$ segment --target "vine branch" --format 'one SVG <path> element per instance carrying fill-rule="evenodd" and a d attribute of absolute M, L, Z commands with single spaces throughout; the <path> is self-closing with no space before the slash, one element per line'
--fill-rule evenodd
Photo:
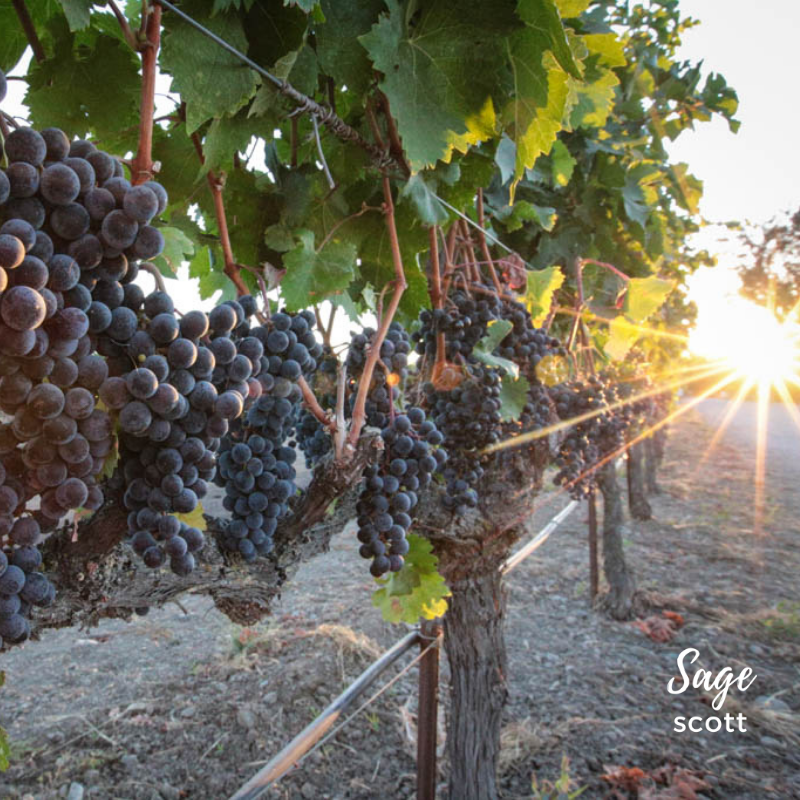
<path fill-rule="evenodd" d="M 132 30 L 127 19 L 113 0 L 107 0 L 107 3 L 111 9 L 118 23 L 123 34 L 124 39 L 131 49 L 138 52 L 140 49 L 140 45 L 136 35 Z"/>
<path fill-rule="evenodd" d="M 139 138 L 137 153 L 131 166 L 132 183 L 141 184 L 153 178 L 153 166 L 152 153 L 157 59 L 160 42 L 161 16 L 161 6 L 155 5 L 148 16 L 145 31 L 145 41 L 142 45 L 142 79 L 140 109 Z M 126 27 L 128 22 L 122 17 Z"/>
<path fill-rule="evenodd" d="M 477 193 L 477 203 L 478 225 L 479 223 L 478 234 L 479 242 L 484 259 L 488 267 L 492 281 L 498 294 L 502 293 L 501 285 L 493 263 L 486 239 L 485 233 L 483 191 L 480 187 Z"/>
<path fill-rule="evenodd" d="M 212 195 L 223 254 L 224 264 L 224 272 L 236 288 L 238 297 L 251 293 L 242 279 L 239 266 L 234 257 L 231 244 L 222 190 L 223 186 L 221 181 L 212 170 L 208 170 L 207 179 Z M 201 164 L 206 163 L 199 135 L 196 131 L 191 137 Z"/>
<path fill-rule="evenodd" d="M 329 417 L 321 406 L 312 389 L 305 379 L 302 375 L 297 382 L 301 390 L 305 404 L 309 410 L 321 423 L 332 431 L 336 430 L 336 423 Z"/>
<path fill-rule="evenodd" d="M 36 61 L 40 63 L 46 60 L 46 55 L 43 47 L 39 39 L 32 20 L 24 0 L 12 0 L 12 3 L 21 24 L 26 37 L 32 49 Z"/>
<path fill-rule="evenodd" d="M 371 344 L 358 388 L 351 421 L 351 428 L 348 439 L 350 446 L 355 448 L 365 421 L 365 405 L 375 367 L 379 359 L 381 347 L 407 285 L 402 261 L 396 225 L 394 207 L 389 176 L 383 175 L 383 187 L 386 224 L 390 242 L 395 272 L 394 288 L 388 307 L 383 315 L 379 328 Z"/>

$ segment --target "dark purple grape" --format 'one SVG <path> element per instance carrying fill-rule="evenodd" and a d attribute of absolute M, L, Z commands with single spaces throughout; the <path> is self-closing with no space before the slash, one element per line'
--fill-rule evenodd
<path fill-rule="evenodd" d="M 41 165 L 47 154 L 47 144 L 41 134 L 31 128 L 22 127 L 14 130 L 9 134 L 5 142 L 5 151 L 9 161 L 24 161 L 35 166 Z"/>
<path fill-rule="evenodd" d="M 50 164 L 43 172 L 39 184 L 39 190 L 44 199 L 54 205 L 67 205 L 76 200 L 81 190 L 81 182 L 74 170 L 62 163 Z"/>

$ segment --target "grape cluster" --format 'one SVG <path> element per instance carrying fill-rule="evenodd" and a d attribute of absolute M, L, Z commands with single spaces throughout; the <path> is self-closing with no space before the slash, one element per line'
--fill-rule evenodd
<path fill-rule="evenodd" d="M 373 373 L 372 380 L 365 404 L 365 424 L 383 429 L 387 426 L 394 406 L 400 397 L 402 387 L 408 375 L 408 355 L 412 348 L 410 337 L 399 323 L 394 321 L 390 325 L 380 351 L 380 361 Z M 361 377 L 368 355 L 368 344 L 374 339 L 376 332 L 373 328 L 365 328 L 362 333 L 356 334 L 352 337 L 346 364 L 351 387 L 350 402 L 350 412 L 355 401 L 356 393 L 355 389 Z"/>
<path fill-rule="evenodd" d="M 565 351 L 556 338 L 549 336 L 547 332 L 534 326 L 529 312 L 522 303 L 512 300 L 503 300 L 499 308 L 498 318 L 510 322 L 513 327 L 495 350 L 495 354 L 514 362 L 519 366 L 522 373 L 532 379 L 535 379 L 535 368 L 545 357 L 554 353 L 565 355 Z"/>
<path fill-rule="evenodd" d="M 461 515 L 478 504 L 478 494 L 476 490 L 485 471 L 481 463 L 481 450 L 499 440 L 501 419 L 499 398 L 501 377 L 499 371 L 475 365 L 470 375 L 457 388 L 438 392 L 431 383 L 426 383 L 424 387 L 426 402 L 431 411 L 433 420 L 443 435 L 450 457 L 448 464 L 444 472 L 446 491 L 443 501 L 445 507 Z"/>
<path fill-rule="evenodd" d="M 437 334 L 444 333 L 446 345 L 445 355 L 448 361 L 455 362 L 459 357 L 470 358 L 476 345 L 486 334 L 490 323 L 499 318 L 502 302 L 494 295 L 480 296 L 478 300 L 461 289 L 452 292 L 447 298 L 447 308 L 441 309 L 423 310 L 420 315 L 421 326 L 412 336 L 418 354 L 426 356 L 431 362 L 435 357 Z"/>
<path fill-rule="evenodd" d="M 297 381 L 314 373 L 323 351 L 313 332 L 314 312 L 304 311 L 299 314 L 276 313 L 264 324 L 250 329 L 245 341 L 255 339 L 263 348 L 258 375 L 261 394 L 252 404 L 241 422 L 222 443 L 217 481 L 225 490 L 224 506 L 232 515 L 221 540 L 225 550 L 240 553 L 247 562 L 269 553 L 274 547 L 274 534 L 279 520 L 287 514 L 289 501 L 297 494 L 295 466 L 296 451 L 286 443 L 295 426 L 296 414 L 303 396 Z"/>
<path fill-rule="evenodd" d="M 568 487 L 573 499 L 581 499 L 589 494 L 596 482 L 596 475 L 593 469 L 603 457 L 610 455 L 620 448 L 624 441 L 624 433 L 630 420 L 624 409 L 612 410 L 609 406 L 616 398 L 611 387 L 605 384 L 601 378 L 593 376 L 584 382 L 578 381 L 556 387 L 551 391 L 556 412 L 562 421 L 578 420 L 584 415 L 591 415 L 584 420 L 575 422 L 561 442 L 555 460 L 559 470 L 554 479 L 555 485 Z"/>
<path fill-rule="evenodd" d="M 44 599 L 44 590 L 33 588 L 45 578 L 33 577 L 42 559 L 26 550 L 19 558 L 16 553 L 26 548 L 36 552 L 40 542 L 70 510 L 96 510 L 104 499 L 96 479 L 114 446 L 113 424 L 107 410 L 98 405 L 98 389 L 109 375 L 106 359 L 100 355 L 91 288 L 106 273 L 135 275 L 139 259 L 155 257 L 164 245 L 160 232 L 146 223 L 166 205 L 166 193 L 156 184 L 134 190 L 123 177 L 122 163 L 85 141 L 71 142 L 60 129 L 17 128 L 3 142 L 7 166 L 0 170 L 0 412 L 0 445 L 3 473 L 0 507 L 0 543 L 14 568 L 3 586 L 13 588 L 16 568 L 29 575 L 30 589 L 19 591 L 23 611 Z M 133 235 L 129 243 L 114 236 L 120 215 Z M 18 641 L 23 624 L 16 621 L 6 631 L 6 641 Z M 98 202 L 108 195 L 113 201 L 103 215 L 98 213 Z M 106 185 L 118 192 L 120 213 L 105 221 L 118 202 Z M 9 620 L 20 612 L 3 612 L 0 618 Z M 27 507 L 35 497 L 39 502 L 35 511 Z M 8 610 L 17 604 L 9 599 Z M 52 586 L 46 596 L 52 600 Z"/>
<path fill-rule="evenodd" d="M 418 503 L 418 493 L 430 484 L 434 472 L 439 470 L 447 460 L 447 452 L 441 447 L 444 437 L 421 408 L 412 406 L 392 418 L 382 432 L 385 448 L 380 462 L 365 467 L 359 500 L 356 507 L 361 557 L 372 560 L 370 571 L 376 578 L 390 571 L 396 572 L 403 568 L 405 554 L 409 548 L 406 535 L 412 523 L 415 509 Z"/>
<path fill-rule="evenodd" d="M 43 560 L 38 545 L 42 538 L 42 531 L 36 518 L 32 515 L 13 517 L 14 512 L 20 507 L 20 501 L 24 494 L 24 484 L 10 476 L 6 468 L 4 455 L 0 467 L 0 525 L 4 532 L 2 537 L 6 544 L 0 551 L 0 650 L 6 644 L 18 644 L 26 640 L 30 634 L 29 616 L 32 606 L 49 606 L 55 598 L 55 588 L 39 569 Z"/>
<path fill-rule="evenodd" d="M 195 565 L 194 553 L 203 548 L 204 538 L 198 528 L 188 526 L 179 516 L 193 513 L 208 490 L 208 481 L 215 477 L 215 452 L 231 421 L 241 416 L 250 387 L 253 364 L 238 352 L 230 334 L 245 316 L 239 303 L 230 302 L 217 307 L 209 315 L 194 310 L 178 318 L 168 294 L 155 292 L 145 298 L 138 312 L 141 327 L 131 338 L 112 340 L 136 366 L 119 375 L 111 376 L 100 385 L 100 396 L 108 406 L 118 412 L 121 460 L 126 489 L 123 501 L 129 512 L 128 525 L 131 546 L 149 568 L 158 568 L 169 559 L 171 570 L 180 576 L 190 573 Z"/>

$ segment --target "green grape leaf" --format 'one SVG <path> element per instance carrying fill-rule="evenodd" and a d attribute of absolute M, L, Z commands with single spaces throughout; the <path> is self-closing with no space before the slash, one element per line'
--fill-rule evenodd
<path fill-rule="evenodd" d="M 539 206 L 524 200 L 518 200 L 511 206 L 506 206 L 498 210 L 494 215 L 497 220 L 502 223 L 508 232 L 513 232 L 522 228 L 526 222 L 534 222 L 537 226 L 546 231 L 551 232 L 557 220 L 556 208 Z"/>
<path fill-rule="evenodd" d="M 360 0 L 356 3 L 344 3 L 339 0 L 322 0 L 320 5 L 325 18 L 324 24 L 318 25 L 315 30 L 317 55 L 322 72 L 334 78 L 337 84 L 342 84 L 358 96 L 366 90 L 371 79 L 371 69 L 369 59 L 365 48 L 353 45 L 357 38 L 368 33 L 374 21 L 385 7 L 382 0 Z"/>
<path fill-rule="evenodd" d="M 0 7 L 0 31 L 4 32 L 0 38 L 0 70 L 7 74 L 18 62 L 28 45 L 27 39 L 24 32 L 19 24 L 19 18 L 10 2 L 1 2 Z"/>
<path fill-rule="evenodd" d="M 562 141 L 558 140 L 553 145 L 551 153 L 551 169 L 553 182 L 554 186 L 566 186 L 570 180 L 577 162 Z"/>
<path fill-rule="evenodd" d="M 71 31 L 77 31 L 86 28 L 90 22 L 90 13 L 91 9 L 94 4 L 92 0 L 61 0 L 61 5 L 68 22 Z"/>
<path fill-rule="evenodd" d="M 222 117 L 213 120 L 206 133 L 203 144 L 204 163 L 200 169 L 200 174 L 204 175 L 210 170 L 229 171 L 233 166 L 234 154 L 245 152 L 253 137 L 259 135 L 271 138 L 273 127 L 263 118 L 248 116 L 244 110 L 233 117 Z"/>
<path fill-rule="evenodd" d="M 610 68 L 625 67 L 627 63 L 624 48 L 624 41 L 614 33 L 598 33 L 596 34 L 588 34 L 581 36 L 581 40 L 586 46 L 589 52 L 598 56 L 598 63 Z"/>
<path fill-rule="evenodd" d="M 631 278 L 628 283 L 623 312 L 633 323 L 641 323 L 658 310 L 663 304 L 676 285 L 676 281 L 658 278 L 656 275 L 644 278 Z"/>
<path fill-rule="evenodd" d="M 568 75 L 557 65 L 553 64 L 551 58 L 546 58 L 545 44 L 540 36 L 529 28 L 510 37 L 507 44 L 513 77 L 514 89 L 511 100 L 503 114 L 504 122 L 516 144 L 515 182 L 511 185 L 511 201 L 513 202 L 514 189 L 528 168 L 532 168 L 538 156 L 549 151 L 561 129 L 570 94 Z"/>
<path fill-rule="evenodd" d="M 558 266 L 552 266 L 544 269 L 527 271 L 527 284 L 524 302 L 531 315 L 534 326 L 538 327 L 543 323 L 550 311 L 555 293 L 564 284 L 565 276 Z"/>
<path fill-rule="evenodd" d="M 638 327 L 626 319 L 624 315 L 618 315 L 609 324 L 609 334 L 602 351 L 613 361 L 623 361 L 640 336 L 640 331 Z"/>
<path fill-rule="evenodd" d="M 375 580 L 382 587 L 374 592 L 372 598 L 373 606 L 381 610 L 384 621 L 394 623 L 405 622 L 411 624 L 417 623 L 420 618 L 434 619 L 443 615 L 447 609 L 446 598 L 452 595 L 443 578 L 437 571 L 438 559 L 433 553 L 432 545 L 427 539 L 413 534 L 408 534 L 409 550 L 404 558 L 405 562 L 403 567 L 398 573 L 390 573 L 388 577 Z"/>
<path fill-rule="evenodd" d="M 674 189 L 673 194 L 680 205 L 692 214 L 698 214 L 699 204 L 703 191 L 703 183 L 693 175 L 688 172 L 688 165 L 683 162 L 670 166 L 670 175 Z"/>
<path fill-rule="evenodd" d="M 186 131 L 191 134 L 207 120 L 225 114 L 233 114 L 246 103 L 255 91 L 257 83 L 255 73 L 243 65 L 238 59 L 183 21 L 171 17 L 169 30 L 163 39 L 161 67 L 172 76 L 172 91 L 177 92 L 186 103 Z M 184 9 L 196 20 L 239 50 L 246 52 L 248 48 L 247 38 L 238 15 L 219 13 L 212 17 L 204 5 L 197 0 Z"/>
<path fill-rule="evenodd" d="M 287 271 L 281 283 L 281 291 L 289 311 L 296 311 L 320 302 L 329 296 L 347 288 L 355 276 L 356 255 L 357 251 L 355 244 L 347 242 L 335 237 L 324 245 L 320 251 L 315 250 L 313 231 L 302 230 L 297 234 L 301 242 L 284 257 L 284 265 Z"/>
<path fill-rule="evenodd" d="M 125 44 L 111 37 L 99 36 L 92 47 L 80 46 L 73 50 L 73 35 L 65 32 L 56 39 L 53 57 L 31 66 L 25 103 L 37 128 L 59 127 L 66 131 L 92 131 L 108 150 L 122 142 L 133 144 L 138 128 L 139 87 L 138 58 Z"/>
<path fill-rule="evenodd" d="M 555 0 L 556 5 L 562 18 L 573 18 L 577 17 L 588 8 L 591 0 Z"/>
<path fill-rule="evenodd" d="M 164 251 L 152 261 L 164 276 L 169 278 L 176 279 L 178 270 L 183 261 L 189 261 L 195 252 L 194 244 L 184 231 L 175 227 L 166 226 L 159 229 L 164 239 Z"/>
<path fill-rule="evenodd" d="M 528 400 L 529 382 L 523 375 L 515 379 L 507 374 L 502 377 L 499 398 L 501 419 L 507 422 L 519 419 Z"/>
<path fill-rule="evenodd" d="M 202 503 L 198 502 L 196 508 L 192 511 L 188 513 L 175 513 L 174 516 L 181 522 L 185 523 L 187 526 L 196 528 L 202 532 L 206 530 L 207 526 L 204 514 L 204 509 Z"/>
<path fill-rule="evenodd" d="M 389 99 L 410 165 L 416 171 L 449 158 L 454 146 L 464 152 L 469 145 L 494 135 L 495 115 L 492 97 L 504 77 L 504 54 L 497 44 L 497 37 L 511 33 L 519 24 L 510 7 L 470 0 L 454 3 L 449 0 L 438 0 L 424 5 L 412 28 L 407 25 L 407 9 L 396 0 L 387 0 L 389 15 L 382 15 L 370 31 L 358 38 L 371 58 L 374 68 L 383 74 L 379 86 Z"/>
<path fill-rule="evenodd" d="M 652 275 L 648 278 L 631 278 L 628 282 L 628 289 L 625 295 L 625 306 L 623 310 L 628 318 L 634 322 L 643 322 L 660 308 L 675 286 L 675 280 L 668 280 Z"/>
<path fill-rule="evenodd" d="M 581 72 L 576 62 L 559 15 L 559 11 L 554 0 L 518 0 L 517 12 L 522 20 L 531 28 L 543 35 L 562 69 L 576 79 L 581 79 Z"/>
<path fill-rule="evenodd" d="M 489 323 L 486 334 L 480 341 L 477 346 L 490 353 L 496 349 L 505 338 L 513 329 L 513 324 L 508 320 L 498 319 Z"/>
<path fill-rule="evenodd" d="M 479 341 L 473 351 L 473 356 L 482 362 L 492 367 L 502 369 L 508 374 L 515 378 L 519 377 L 519 368 L 514 362 L 508 359 L 495 355 L 494 351 L 502 341 L 513 329 L 513 324 L 507 320 L 496 320 L 489 324 L 486 335 Z"/>
<path fill-rule="evenodd" d="M 196 150 L 183 125 L 177 125 L 164 132 L 157 125 L 154 130 L 153 158 L 162 166 L 156 178 L 167 190 L 170 200 L 170 209 L 180 208 L 185 211 L 193 197 L 199 175 L 200 164 Z"/>
<path fill-rule="evenodd" d="M 401 198 L 405 199 L 412 204 L 422 222 L 430 226 L 443 224 L 447 222 L 449 218 L 448 212 L 431 189 L 421 173 L 412 176 L 405 185 L 401 193 Z"/>
<path fill-rule="evenodd" d="M 213 297 L 217 291 L 222 293 L 220 301 L 236 299 L 236 291 L 233 284 L 224 273 L 221 266 L 219 270 L 214 268 L 217 263 L 221 263 L 221 259 L 210 246 L 205 246 L 196 250 L 195 254 L 190 263 L 190 277 L 198 279 L 201 299 L 207 299 Z"/>
<path fill-rule="evenodd" d="M 281 222 L 266 228 L 264 235 L 264 240 L 266 245 L 277 252 L 282 253 L 287 252 L 295 247 L 295 241 L 292 229 L 283 222 Z"/>
<path fill-rule="evenodd" d="M 580 127 L 587 128 L 603 128 L 612 109 L 615 97 L 615 89 L 619 83 L 619 78 L 610 70 L 601 69 L 595 77 L 582 83 L 572 82 L 572 100 L 574 104 L 570 116 L 570 128 L 575 129 Z"/>

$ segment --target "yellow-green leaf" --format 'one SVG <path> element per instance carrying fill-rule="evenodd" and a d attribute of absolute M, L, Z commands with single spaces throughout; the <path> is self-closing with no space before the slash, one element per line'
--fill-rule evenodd
<path fill-rule="evenodd" d="M 405 622 L 413 625 L 421 618 L 432 619 L 443 615 L 447 609 L 447 602 L 444 598 L 449 597 L 451 593 L 443 578 L 437 571 L 438 559 L 432 552 L 432 545 L 428 540 L 411 533 L 408 537 L 409 547 L 403 568 L 398 573 L 391 573 L 388 577 L 375 580 L 383 587 L 373 593 L 372 604 L 381 610 L 384 620 L 394 623 Z"/>
<path fill-rule="evenodd" d="M 619 315 L 609 323 L 609 335 L 604 347 L 605 354 L 611 359 L 615 361 L 620 361 L 624 359 L 639 337 L 640 331 L 638 327 L 626 319 L 623 315 Z"/>
<path fill-rule="evenodd" d="M 193 527 L 201 531 L 205 531 L 207 527 L 204 515 L 204 510 L 202 504 L 199 501 L 196 507 L 192 512 L 182 514 L 178 513 L 174 514 L 177 519 L 190 527 Z"/>
<path fill-rule="evenodd" d="M 564 284 L 565 276 L 558 266 L 552 266 L 541 270 L 532 270 L 527 272 L 527 285 L 525 297 L 525 304 L 531 315 L 534 326 L 538 327 L 543 323 L 550 311 L 555 292 Z"/>
<path fill-rule="evenodd" d="M 636 323 L 641 323 L 658 310 L 663 304 L 675 286 L 675 281 L 662 279 L 655 276 L 644 278 L 631 278 L 628 284 L 625 300 L 624 312 L 629 319 Z"/>

